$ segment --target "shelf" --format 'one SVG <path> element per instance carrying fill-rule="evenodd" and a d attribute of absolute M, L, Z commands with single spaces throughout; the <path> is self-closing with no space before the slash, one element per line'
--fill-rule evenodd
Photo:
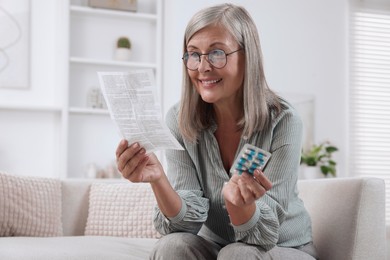
<path fill-rule="evenodd" d="M 86 58 L 76 57 L 70 57 L 70 62 L 75 63 L 92 65 L 107 66 L 116 66 L 127 67 L 146 68 L 150 68 L 154 69 L 156 68 L 156 64 L 152 63 L 134 62 L 117 61 L 113 60 L 103 60 Z"/>
<path fill-rule="evenodd" d="M 68 109 L 71 114 L 77 114 L 94 115 L 109 115 L 109 113 L 107 109 L 88 108 L 86 108 L 76 107 L 72 107 Z"/>
<path fill-rule="evenodd" d="M 76 14 L 76 13 L 83 14 L 96 15 L 103 16 L 101 15 L 110 16 L 120 17 L 131 18 L 142 19 L 146 20 L 157 21 L 157 15 L 153 14 L 144 13 L 140 13 L 127 11 L 121 11 L 105 9 L 87 7 L 81 6 L 71 5 L 70 8 L 71 11 Z"/>
<path fill-rule="evenodd" d="M 0 105 L 0 110 L 8 110 L 21 111 L 40 112 L 51 112 L 60 113 L 62 110 L 62 108 L 58 106 L 45 106 L 27 105 L 22 105 L 24 106 L 18 105 L 6 105 L 2 104 L 4 105 Z"/>
<path fill-rule="evenodd" d="M 61 110 L 62 135 L 61 144 L 61 164 L 62 176 L 71 177 L 77 177 L 84 176 L 85 168 L 92 162 L 103 168 L 115 159 L 115 151 L 120 138 L 116 125 L 111 119 L 108 109 L 92 108 L 92 104 L 100 104 L 99 84 L 99 80 L 96 71 L 115 71 L 137 69 L 152 69 L 156 76 L 156 90 L 160 94 L 161 78 L 163 7 L 163 0 L 142 0 L 136 12 L 89 7 L 86 0 L 73 0 L 68 2 L 65 8 L 67 21 L 66 25 L 67 37 L 64 41 L 68 50 L 64 58 L 66 65 L 66 88 L 65 103 Z M 113 55 L 116 47 L 117 39 L 122 36 L 126 36 L 133 40 L 131 57 L 129 61 L 115 60 Z"/>

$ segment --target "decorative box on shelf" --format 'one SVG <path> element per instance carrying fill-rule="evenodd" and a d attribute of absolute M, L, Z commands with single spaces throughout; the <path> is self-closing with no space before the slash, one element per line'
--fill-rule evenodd
<path fill-rule="evenodd" d="M 119 10 L 136 12 L 137 10 L 137 0 L 89 0 L 88 3 L 89 7 L 101 8 Z"/>

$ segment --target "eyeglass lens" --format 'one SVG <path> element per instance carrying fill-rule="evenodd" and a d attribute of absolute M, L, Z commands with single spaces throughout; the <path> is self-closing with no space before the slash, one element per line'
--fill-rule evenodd
<path fill-rule="evenodd" d="M 197 70 L 201 61 L 201 56 L 206 55 L 207 55 L 207 59 L 210 64 L 216 68 L 223 68 L 226 64 L 227 63 L 226 54 L 223 50 L 217 49 L 206 54 L 202 54 L 195 52 L 186 52 L 183 57 L 183 60 L 187 68 L 191 70 Z"/>

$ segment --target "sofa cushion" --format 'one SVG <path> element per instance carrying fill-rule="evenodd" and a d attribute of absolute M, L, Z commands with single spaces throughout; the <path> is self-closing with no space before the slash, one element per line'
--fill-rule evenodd
<path fill-rule="evenodd" d="M 18 176 L 0 172 L 0 237 L 19 236 L 36 236 L 40 237 L 49 236 L 58 236 L 62 235 L 61 207 L 61 182 L 57 179 L 38 177 L 32 177 Z"/>
<path fill-rule="evenodd" d="M 142 260 L 147 259 L 157 240 L 158 239 L 151 239 L 98 236 L 75 236 L 65 237 L 43 237 L 39 238 L 25 237 L 0 238 L 0 259 L 11 260 L 100 260 Z"/>
<path fill-rule="evenodd" d="M 159 238 L 159 233 L 154 229 L 153 220 L 153 208 L 156 203 L 155 198 L 151 189 L 150 184 L 144 183 L 103 183 L 95 182 L 91 186 L 89 201 L 89 210 L 85 233 L 85 235 L 111 236 L 145 238 Z"/>

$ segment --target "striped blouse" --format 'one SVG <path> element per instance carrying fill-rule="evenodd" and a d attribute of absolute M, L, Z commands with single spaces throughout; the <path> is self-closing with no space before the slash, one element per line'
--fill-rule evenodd
<path fill-rule="evenodd" d="M 287 103 L 283 102 L 283 109 L 281 113 L 272 119 L 272 125 L 269 131 L 258 132 L 247 138 L 242 137 L 240 141 L 236 156 L 246 142 L 269 151 L 272 155 L 263 171 L 273 184 L 272 188 L 262 197 L 256 201 L 256 212 L 247 223 L 237 226 L 231 225 L 221 192 L 224 183 L 230 180 L 230 174 L 225 171 L 220 155 L 218 143 L 214 135 L 217 124 L 203 131 L 200 135 L 197 143 L 191 143 L 184 140 L 178 129 L 178 119 L 179 105 L 177 104 L 169 110 L 166 120 L 168 126 L 173 134 L 186 150 L 167 150 L 166 155 L 168 164 L 167 175 L 173 187 L 182 199 L 182 207 L 178 215 L 172 218 L 166 218 L 156 206 L 154 218 L 154 225 L 161 234 L 166 234 L 174 232 L 191 232 L 223 245 L 238 241 L 259 245 L 268 251 L 276 245 L 286 247 L 293 247 L 305 244 L 312 240 L 311 229 L 311 221 L 302 201 L 298 196 L 297 183 L 301 149 L 302 135 L 302 121 L 296 111 Z"/>

